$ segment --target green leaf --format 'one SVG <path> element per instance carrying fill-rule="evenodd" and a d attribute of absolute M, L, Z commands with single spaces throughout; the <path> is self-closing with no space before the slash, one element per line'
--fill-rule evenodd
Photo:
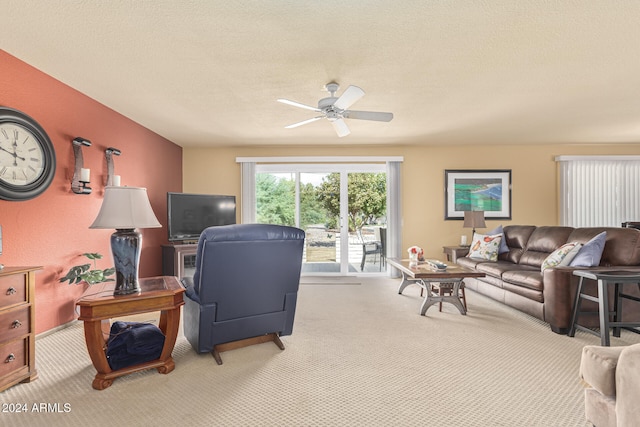
<path fill-rule="evenodd" d="M 59 281 L 63 282 L 67 281 L 71 284 L 79 284 L 84 282 L 91 285 L 107 281 L 113 281 L 113 279 L 107 277 L 115 274 L 115 268 L 109 268 L 101 270 L 99 269 L 95 269 L 91 270 L 92 264 L 82 264 L 70 268 L 66 275 L 60 278 Z M 102 255 L 98 253 L 85 253 L 82 255 L 93 261 L 95 266 L 95 259 L 102 259 Z"/>

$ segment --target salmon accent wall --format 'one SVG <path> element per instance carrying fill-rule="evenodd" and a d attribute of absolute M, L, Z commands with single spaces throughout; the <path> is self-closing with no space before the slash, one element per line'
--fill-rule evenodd
<path fill-rule="evenodd" d="M 75 302 L 85 289 L 82 285 L 59 284 L 59 278 L 73 265 L 89 262 L 81 254 L 85 252 L 101 252 L 105 257 L 97 263 L 99 268 L 113 267 L 109 239 L 113 231 L 89 229 L 101 205 L 106 180 L 107 168 L 104 150 L 109 147 L 119 148 L 123 154 L 114 157 L 115 174 L 122 176 L 122 185 L 146 187 L 153 210 L 163 228 L 140 230 L 143 236 L 139 277 L 162 275 L 161 256 L 161 245 L 167 242 L 166 219 L 166 192 L 182 192 L 182 148 L 127 118 L 5 52 L 0 49 L 0 105 L 20 110 L 35 119 L 46 131 L 55 148 L 57 163 L 53 184 L 42 194 L 32 200 L 17 202 L 0 200 L 0 223 L 2 227 L 3 249 L 0 262 L 6 266 L 43 266 L 36 276 L 36 333 L 43 332 L 76 319 Z M 93 192 L 89 195 L 76 195 L 70 189 L 74 168 L 74 155 L 71 141 L 78 136 L 90 140 L 93 146 L 83 147 L 84 167 L 91 169 L 91 185 Z"/>

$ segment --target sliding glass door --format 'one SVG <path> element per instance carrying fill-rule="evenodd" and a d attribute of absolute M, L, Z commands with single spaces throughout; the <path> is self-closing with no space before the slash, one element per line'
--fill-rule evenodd
<path fill-rule="evenodd" d="M 287 164 L 283 165 L 256 165 L 256 222 L 289 225 L 301 228 L 306 231 L 306 237 L 303 264 L 303 274 L 341 275 L 358 274 L 377 274 L 386 273 L 385 257 L 386 251 L 386 170 L 384 164 L 331 165 L 311 164 L 302 165 Z"/>
<path fill-rule="evenodd" d="M 348 223 L 349 247 L 349 254 L 348 259 L 349 271 L 354 271 L 370 273 L 381 272 L 386 272 L 386 248 L 387 212 L 386 205 L 387 199 L 386 172 L 347 172 L 347 200 L 346 211 Z"/>

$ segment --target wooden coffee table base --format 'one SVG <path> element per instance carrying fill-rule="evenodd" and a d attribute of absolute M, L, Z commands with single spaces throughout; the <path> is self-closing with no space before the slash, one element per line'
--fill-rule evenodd
<path fill-rule="evenodd" d="M 175 277 L 168 276 L 145 279 L 140 279 L 141 292 L 128 295 L 113 295 L 113 284 L 93 285 L 77 303 L 80 308 L 79 320 L 83 320 L 85 336 L 88 352 L 97 373 L 92 383 L 92 387 L 97 390 L 102 390 L 112 385 L 114 379 L 126 375 L 143 370 L 156 368 L 159 373 L 167 374 L 174 370 L 175 364 L 171 356 L 178 335 L 180 316 L 180 307 L 184 304 L 183 299 L 184 290 Z M 118 370 L 112 370 L 108 363 L 106 355 L 106 340 L 103 333 L 102 324 L 112 318 L 157 311 L 161 312 L 158 326 L 165 336 L 165 342 L 159 359 L 126 367 Z"/>
<path fill-rule="evenodd" d="M 408 285 L 415 284 L 421 287 L 424 299 L 420 309 L 420 314 L 424 316 L 430 306 L 436 304 L 440 304 L 446 302 L 455 306 L 462 315 L 466 315 L 466 309 L 460 298 L 460 288 L 464 283 L 463 278 L 447 278 L 445 283 L 443 279 L 414 279 L 408 278 L 406 274 L 402 271 L 402 280 L 397 293 L 401 294 Z M 451 289 L 451 294 L 447 295 L 433 291 L 438 289 L 441 282 L 447 285 L 446 287 Z"/>

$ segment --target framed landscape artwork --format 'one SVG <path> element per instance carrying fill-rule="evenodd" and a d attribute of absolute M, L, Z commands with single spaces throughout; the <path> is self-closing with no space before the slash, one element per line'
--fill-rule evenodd
<path fill-rule="evenodd" d="M 463 220 L 465 211 L 485 211 L 485 219 L 511 219 L 511 170 L 445 170 L 445 220 Z"/>

